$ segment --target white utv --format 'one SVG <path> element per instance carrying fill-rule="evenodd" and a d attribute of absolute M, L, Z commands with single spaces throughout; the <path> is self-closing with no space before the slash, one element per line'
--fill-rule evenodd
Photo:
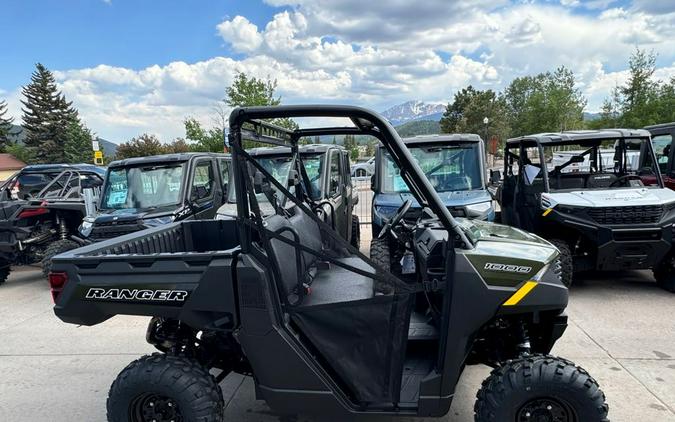
<path fill-rule="evenodd" d="M 675 192 L 664 187 L 651 144 L 649 132 L 643 130 L 609 129 L 596 131 L 580 131 L 531 135 L 507 140 L 505 147 L 504 181 L 497 193 L 504 223 L 538 234 L 557 246 L 561 253 L 565 284 L 571 285 L 573 273 L 588 270 L 652 269 L 657 282 L 664 289 L 675 292 L 675 265 L 672 245 L 675 220 Z"/>

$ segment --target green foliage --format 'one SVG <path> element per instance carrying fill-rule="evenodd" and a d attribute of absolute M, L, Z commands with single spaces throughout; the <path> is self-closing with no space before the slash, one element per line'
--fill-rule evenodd
<path fill-rule="evenodd" d="M 418 135 L 422 135 L 437 134 L 441 133 L 441 127 L 439 121 L 423 120 L 417 120 L 415 121 L 411 121 L 396 127 L 395 128 L 399 135 L 404 138 L 407 137 L 413 137 Z"/>
<path fill-rule="evenodd" d="M 127 142 L 120 144 L 117 149 L 116 155 L 116 159 L 120 159 L 157 155 L 165 153 L 165 148 L 160 141 L 155 135 L 147 134 L 142 135 L 134 138 Z"/>
<path fill-rule="evenodd" d="M 195 150 L 192 145 L 188 144 L 183 138 L 178 138 L 168 144 L 164 145 L 164 153 L 183 153 L 192 151 L 196 151 Z M 222 145 L 221 150 L 216 152 L 222 152 Z"/>
<path fill-rule="evenodd" d="M 552 72 L 541 73 L 534 76 L 527 76 L 514 79 L 506 89 L 504 93 L 508 114 L 508 122 L 512 135 L 518 136 L 535 133 L 576 129 L 583 127 L 583 111 L 586 105 L 586 100 L 576 86 L 573 72 L 563 66 Z"/>
<path fill-rule="evenodd" d="M 277 87 L 277 81 L 269 79 L 259 79 L 238 71 L 231 86 L 226 89 L 226 97 L 224 100 L 227 105 L 231 107 L 256 106 L 276 106 L 281 104 L 281 97 L 275 97 L 275 91 Z M 298 128 L 297 122 L 289 118 L 283 118 L 281 119 L 274 119 L 269 122 L 288 129 L 294 130 Z"/>
<path fill-rule="evenodd" d="M 54 163 L 66 161 L 65 146 L 70 124 L 79 120 L 77 112 L 57 88 L 54 75 L 39 62 L 31 77 L 31 82 L 21 90 L 25 98 L 22 102 L 23 106 L 23 126 L 27 133 L 25 143 L 34 155 L 36 163 Z"/>
<path fill-rule="evenodd" d="M 23 145 L 19 144 L 9 144 L 5 146 L 5 152 L 10 154 L 27 164 L 31 164 L 35 163 L 35 158 L 31 150 L 27 147 Z"/>
<path fill-rule="evenodd" d="M 507 105 L 503 96 L 491 90 L 479 91 L 470 86 L 456 93 L 453 102 L 448 105 L 440 121 L 441 131 L 445 133 L 475 133 L 485 137 L 496 135 L 501 139 L 506 139 L 510 131 L 506 115 Z M 489 120 L 488 126 L 483 122 L 486 116 Z"/>
<path fill-rule="evenodd" d="M 589 127 L 593 128 L 608 127 L 621 127 L 638 128 L 653 124 L 675 121 L 675 77 L 667 82 L 654 80 L 654 75 L 656 63 L 656 55 L 652 52 L 647 52 L 637 48 L 629 59 L 629 77 L 624 85 L 615 87 L 609 97 L 605 99 L 599 119 L 589 123 Z"/>
<path fill-rule="evenodd" d="M 194 151 L 217 152 L 223 152 L 225 147 L 223 130 L 215 127 L 208 130 L 204 129 L 196 119 L 192 118 L 188 118 L 184 121 L 186 136 L 187 139 L 192 142 L 190 149 Z"/>
<path fill-rule="evenodd" d="M 8 135 L 10 131 L 12 126 L 13 118 L 7 115 L 7 104 L 4 100 L 0 102 L 0 150 L 4 150 L 4 149 L 9 142 Z"/>
<path fill-rule="evenodd" d="M 65 156 L 65 161 L 69 163 L 93 163 L 92 137 L 92 133 L 87 127 L 78 121 L 71 121 L 67 127 L 65 144 L 64 148 Z"/>

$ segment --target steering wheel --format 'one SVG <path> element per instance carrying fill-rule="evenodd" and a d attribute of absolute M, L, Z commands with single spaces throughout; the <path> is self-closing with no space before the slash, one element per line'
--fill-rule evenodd
<path fill-rule="evenodd" d="M 399 223 L 404 216 L 408 211 L 412 205 L 412 200 L 408 199 L 401 205 L 394 216 L 386 222 L 377 237 L 379 239 L 383 239 L 388 232 Z"/>
<path fill-rule="evenodd" d="M 618 178 L 609 185 L 611 187 L 615 186 L 617 184 L 622 181 L 627 180 L 641 180 L 640 176 L 632 174 L 628 174 L 630 175 L 625 175 Z"/>

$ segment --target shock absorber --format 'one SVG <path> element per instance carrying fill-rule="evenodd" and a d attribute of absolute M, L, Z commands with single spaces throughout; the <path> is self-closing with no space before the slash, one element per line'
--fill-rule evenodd
<path fill-rule="evenodd" d="M 68 232 L 65 220 L 64 219 L 57 216 L 57 221 L 59 229 L 59 233 L 61 240 L 65 240 L 67 238 Z"/>
<path fill-rule="evenodd" d="M 531 352 L 531 346 L 529 337 L 527 329 L 524 322 L 521 319 L 516 326 L 516 335 L 520 342 L 516 345 L 519 355 L 523 356 L 524 355 L 529 355 Z"/>

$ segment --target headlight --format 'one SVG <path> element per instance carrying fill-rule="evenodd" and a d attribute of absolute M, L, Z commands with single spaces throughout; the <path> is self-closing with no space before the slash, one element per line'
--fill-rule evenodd
<path fill-rule="evenodd" d="M 143 225 L 147 226 L 148 227 L 155 227 L 167 224 L 172 222 L 174 218 L 173 216 L 163 216 L 165 217 L 160 217 L 145 219 L 142 220 Z"/>
<path fill-rule="evenodd" d="M 398 207 L 385 206 L 376 206 L 375 209 L 376 213 L 380 215 L 382 217 L 389 219 L 393 217 L 396 213 L 398 209 Z"/>
<path fill-rule="evenodd" d="M 90 235 L 93 228 L 93 222 L 89 220 L 85 219 L 81 224 L 78 230 L 80 234 L 86 238 Z"/>
<path fill-rule="evenodd" d="M 472 204 L 466 206 L 467 214 L 469 216 L 476 216 L 481 215 L 486 213 L 492 209 L 492 202 L 482 202 L 480 203 Z"/>

